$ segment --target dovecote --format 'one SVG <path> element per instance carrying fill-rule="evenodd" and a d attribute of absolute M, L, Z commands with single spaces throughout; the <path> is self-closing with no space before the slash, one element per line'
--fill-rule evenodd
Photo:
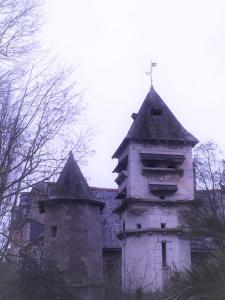
<path fill-rule="evenodd" d="M 177 191 L 177 185 L 175 184 L 149 184 L 149 188 L 152 194 L 159 196 L 164 196 L 168 195 L 166 196 L 173 194 Z"/>
<path fill-rule="evenodd" d="M 182 164 L 185 158 L 184 155 L 167 154 L 163 153 L 140 153 L 140 157 L 143 164 L 143 165 L 147 167 L 152 165 L 156 165 L 167 164 L 169 169 L 170 166 L 176 166 Z"/>
<path fill-rule="evenodd" d="M 185 159 L 184 155 L 173 154 L 159 153 L 140 153 L 140 157 L 142 164 L 142 175 L 161 175 L 159 176 L 166 175 L 176 175 L 183 176 L 183 170 L 179 166 L 183 163 Z"/>

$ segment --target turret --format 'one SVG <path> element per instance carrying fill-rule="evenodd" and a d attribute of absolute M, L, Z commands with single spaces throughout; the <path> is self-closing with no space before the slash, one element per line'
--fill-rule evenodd
<path fill-rule="evenodd" d="M 153 88 L 152 86 L 138 113 L 132 115 L 133 123 L 126 136 L 112 157 L 119 160 L 114 172 L 118 173 L 116 180 L 118 187 L 118 193 L 117 197 L 121 202 L 116 211 L 121 216 L 123 223 L 123 230 L 118 237 L 123 240 L 123 247 L 122 251 L 123 259 L 122 274 L 124 292 L 137 289 L 152 290 L 163 287 L 166 283 L 173 268 L 183 269 L 190 266 L 190 242 L 183 237 L 181 223 L 180 212 L 188 210 L 194 199 L 192 147 L 199 141 L 183 127 Z"/>
<path fill-rule="evenodd" d="M 49 185 L 48 198 L 42 202 L 43 213 L 45 214 L 44 249 L 44 255 L 49 259 L 55 261 L 63 272 L 68 283 L 74 290 L 77 297 L 82 300 L 99 300 L 103 299 L 102 241 L 101 240 L 101 233 L 100 212 L 104 204 L 96 198 L 90 189 L 71 153 L 55 185 Z"/>

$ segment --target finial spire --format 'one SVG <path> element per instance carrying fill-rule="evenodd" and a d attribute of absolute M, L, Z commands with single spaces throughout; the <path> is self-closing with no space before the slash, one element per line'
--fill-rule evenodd
<path fill-rule="evenodd" d="M 153 72 L 153 67 L 156 67 L 157 65 L 157 63 L 152 61 L 151 62 L 150 70 L 145 72 L 149 77 L 150 75 L 151 85 L 152 87 L 153 81 L 153 74 L 152 76 Z"/>

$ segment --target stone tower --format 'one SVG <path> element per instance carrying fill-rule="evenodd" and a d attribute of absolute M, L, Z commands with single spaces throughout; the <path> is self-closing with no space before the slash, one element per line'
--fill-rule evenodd
<path fill-rule="evenodd" d="M 104 204 L 96 198 L 90 189 L 71 153 L 59 178 L 56 184 L 49 185 L 48 198 L 40 203 L 45 216 L 44 245 L 44 255 L 48 258 L 57 262 L 60 269 L 65 272 L 65 278 L 77 297 L 82 300 L 103 300 L 104 295 L 103 290 L 102 242 L 101 231 L 101 226 L 99 214 Z"/>
<path fill-rule="evenodd" d="M 116 212 L 120 214 L 123 224 L 123 228 L 118 237 L 123 241 L 122 252 L 122 271 L 123 291 L 134 292 L 138 289 L 146 291 L 161 288 L 166 284 L 171 271 L 175 267 L 179 269 L 189 267 L 191 263 L 190 250 L 190 242 L 183 237 L 180 214 L 188 210 L 194 199 L 192 147 L 199 141 L 186 131 L 153 88 L 152 86 L 138 113 L 132 115 L 133 123 L 128 133 L 112 157 L 118 159 L 118 164 L 113 172 L 119 173 L 116 179 L 118 186 L 117 198 L 122 200 Z"/>

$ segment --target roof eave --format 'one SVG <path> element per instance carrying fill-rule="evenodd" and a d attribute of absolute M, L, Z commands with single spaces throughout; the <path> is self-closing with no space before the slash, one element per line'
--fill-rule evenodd
<path fill-rule="evenodd" d="M 114 159 L 118 158 L 120 154 L 128 144 L 129 143 L 129 139 L 127 137 L 125 138 L 124 139 L 115 152 L 112 157 L 112 159 Z"/>
<path fill-rule="evenodd" d="M 104 208 L 105 204 L 105 203 L 102 202 L 94 199 L 79 199 L 72 197 L 64 197 L 59 195 L 59 196 L 52 197 L 47 200 L 45 200 L 39 201 L 45 205 L 50 205 L 56 202 L 70 202 L 74 204 L 88 204 L 96 206 L 101 206 L 99 207 Z"/>
<path fill-rule="evenodd" d="M 167 139 L 141 139 L 130 137 L 126 137 L 122 142 L 115 152 L 112 157 L 114 159 L 119 157 L 121 153 L 131 140 L 132 141 L 147 143 L 169 143 L 173 144 L 176 143 L 187 144 L 191 144 L 193 148 L 199 142 L 194 136 L 193 139 L 188 140 L 188 139 Z"/>

